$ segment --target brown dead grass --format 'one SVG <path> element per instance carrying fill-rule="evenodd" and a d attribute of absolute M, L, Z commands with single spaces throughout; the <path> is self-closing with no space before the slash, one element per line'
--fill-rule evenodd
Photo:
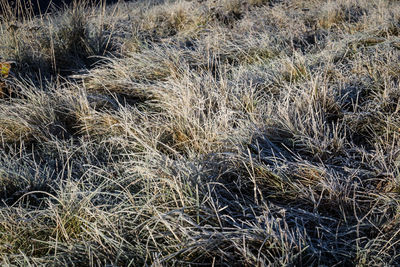
<path fill-rule="evenodd" d="M 11 75 L 0 77 L 1 88 L 7 91 L 0 100 L 0 258 L 5 266 L 39 265 L 126 266 L 138 265 L 215 266 L 323 265 L 368 266 L 399 265 L 399 233 L 398 229 L 400 137 L 399 103 L 399 31 L 400 5 L 395 1 L 305 1 L 301 0 L 195 1 L 141 1 L 93 7 L 86 0 L 60 11 L 37 17 L 28 12 L 23 16 L 15 14 L 7 2 L 0 1 L 8 13 L 0 19 L 0 62 L 13 62 Z"/>

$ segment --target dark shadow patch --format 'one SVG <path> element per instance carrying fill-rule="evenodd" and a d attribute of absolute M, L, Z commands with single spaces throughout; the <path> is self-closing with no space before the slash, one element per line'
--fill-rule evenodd
<path fill-rule="evenodd" d="M 320 29 L 320 30 L 306 32 L 303 36 L 293 38 L 293 45 L 294 49 L 299 50 L 303 52 L 307 52 L 311 50 L 313 48 L 318 47 L 322 50 L 325 45 L 327 36 L 328 36 L 328 32 Z"/>
<path fill-rule="evenodd" d="M 352 4 L 351 6 L 347 8 L 342 6 L 343 14 L 343 18 L 345 22 L 352 23 L 356 23 L 360 21 L 363 16 L 368 14 L 368 10 L 359 6 L 355 4 Z"/>

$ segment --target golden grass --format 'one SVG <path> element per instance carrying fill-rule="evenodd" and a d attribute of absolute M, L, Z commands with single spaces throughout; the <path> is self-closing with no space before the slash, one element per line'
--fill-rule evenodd
<path fill-rule="evenodd" d="M 28 10 L 18 13 L 5 1 L 0 0 L 0 10 L 6 11 L 0 22 L 0 171 L 0 257 L 3 266 L 53 265 L 112 266 L 170 265 L 177 266 L 287 266 L 341 265 L 352 266 L 399 266 L 399 206 L 400 110 L 398 46 L 400 6 L 397 1 L 298 0 L 282 1 L 267 0 L 135 1 L 108 6 L 92 6 L 89 1 L 76 1 L 74 5 L 52 13 L 36 17 Z"/>

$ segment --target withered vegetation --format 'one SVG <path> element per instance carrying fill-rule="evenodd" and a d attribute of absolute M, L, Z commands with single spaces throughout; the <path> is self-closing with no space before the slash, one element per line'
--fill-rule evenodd
<path fill-rule="evenodd" d="M 0 62 L 11 68 L 0 76 L 0 254 L 2 266 L 52 265 L 59 266 L 394 266 L 400 265 L 400 10 L 400 1 L 336 0 L 285 0 L 121 1 L 116 5 L 95 4 L 82 0 L 60 10 L 50 9 L 48 13 L 35 15 L 28 9 L 17 9 L 0 0 Z"/>

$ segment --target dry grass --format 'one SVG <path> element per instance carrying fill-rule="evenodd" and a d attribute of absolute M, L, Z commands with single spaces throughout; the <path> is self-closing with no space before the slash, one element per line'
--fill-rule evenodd
<path fill-rule="evenodd" d="M 88 1 L 78 1 L 70 7 L 35 17 L 29 9 L 13 9 L 4 1 L 0 1 L 3 15 L 0 19 L 0 62 L 11 62 L 11 72 L 0 77 L 0 258 L 4 266 L 46 265 L 109 266 L 334 266 L 399 266 L 400 151 L 399 32 L 400 5 L 397 1 L 299 0 L 143 1 L 94 6 Z"/>

